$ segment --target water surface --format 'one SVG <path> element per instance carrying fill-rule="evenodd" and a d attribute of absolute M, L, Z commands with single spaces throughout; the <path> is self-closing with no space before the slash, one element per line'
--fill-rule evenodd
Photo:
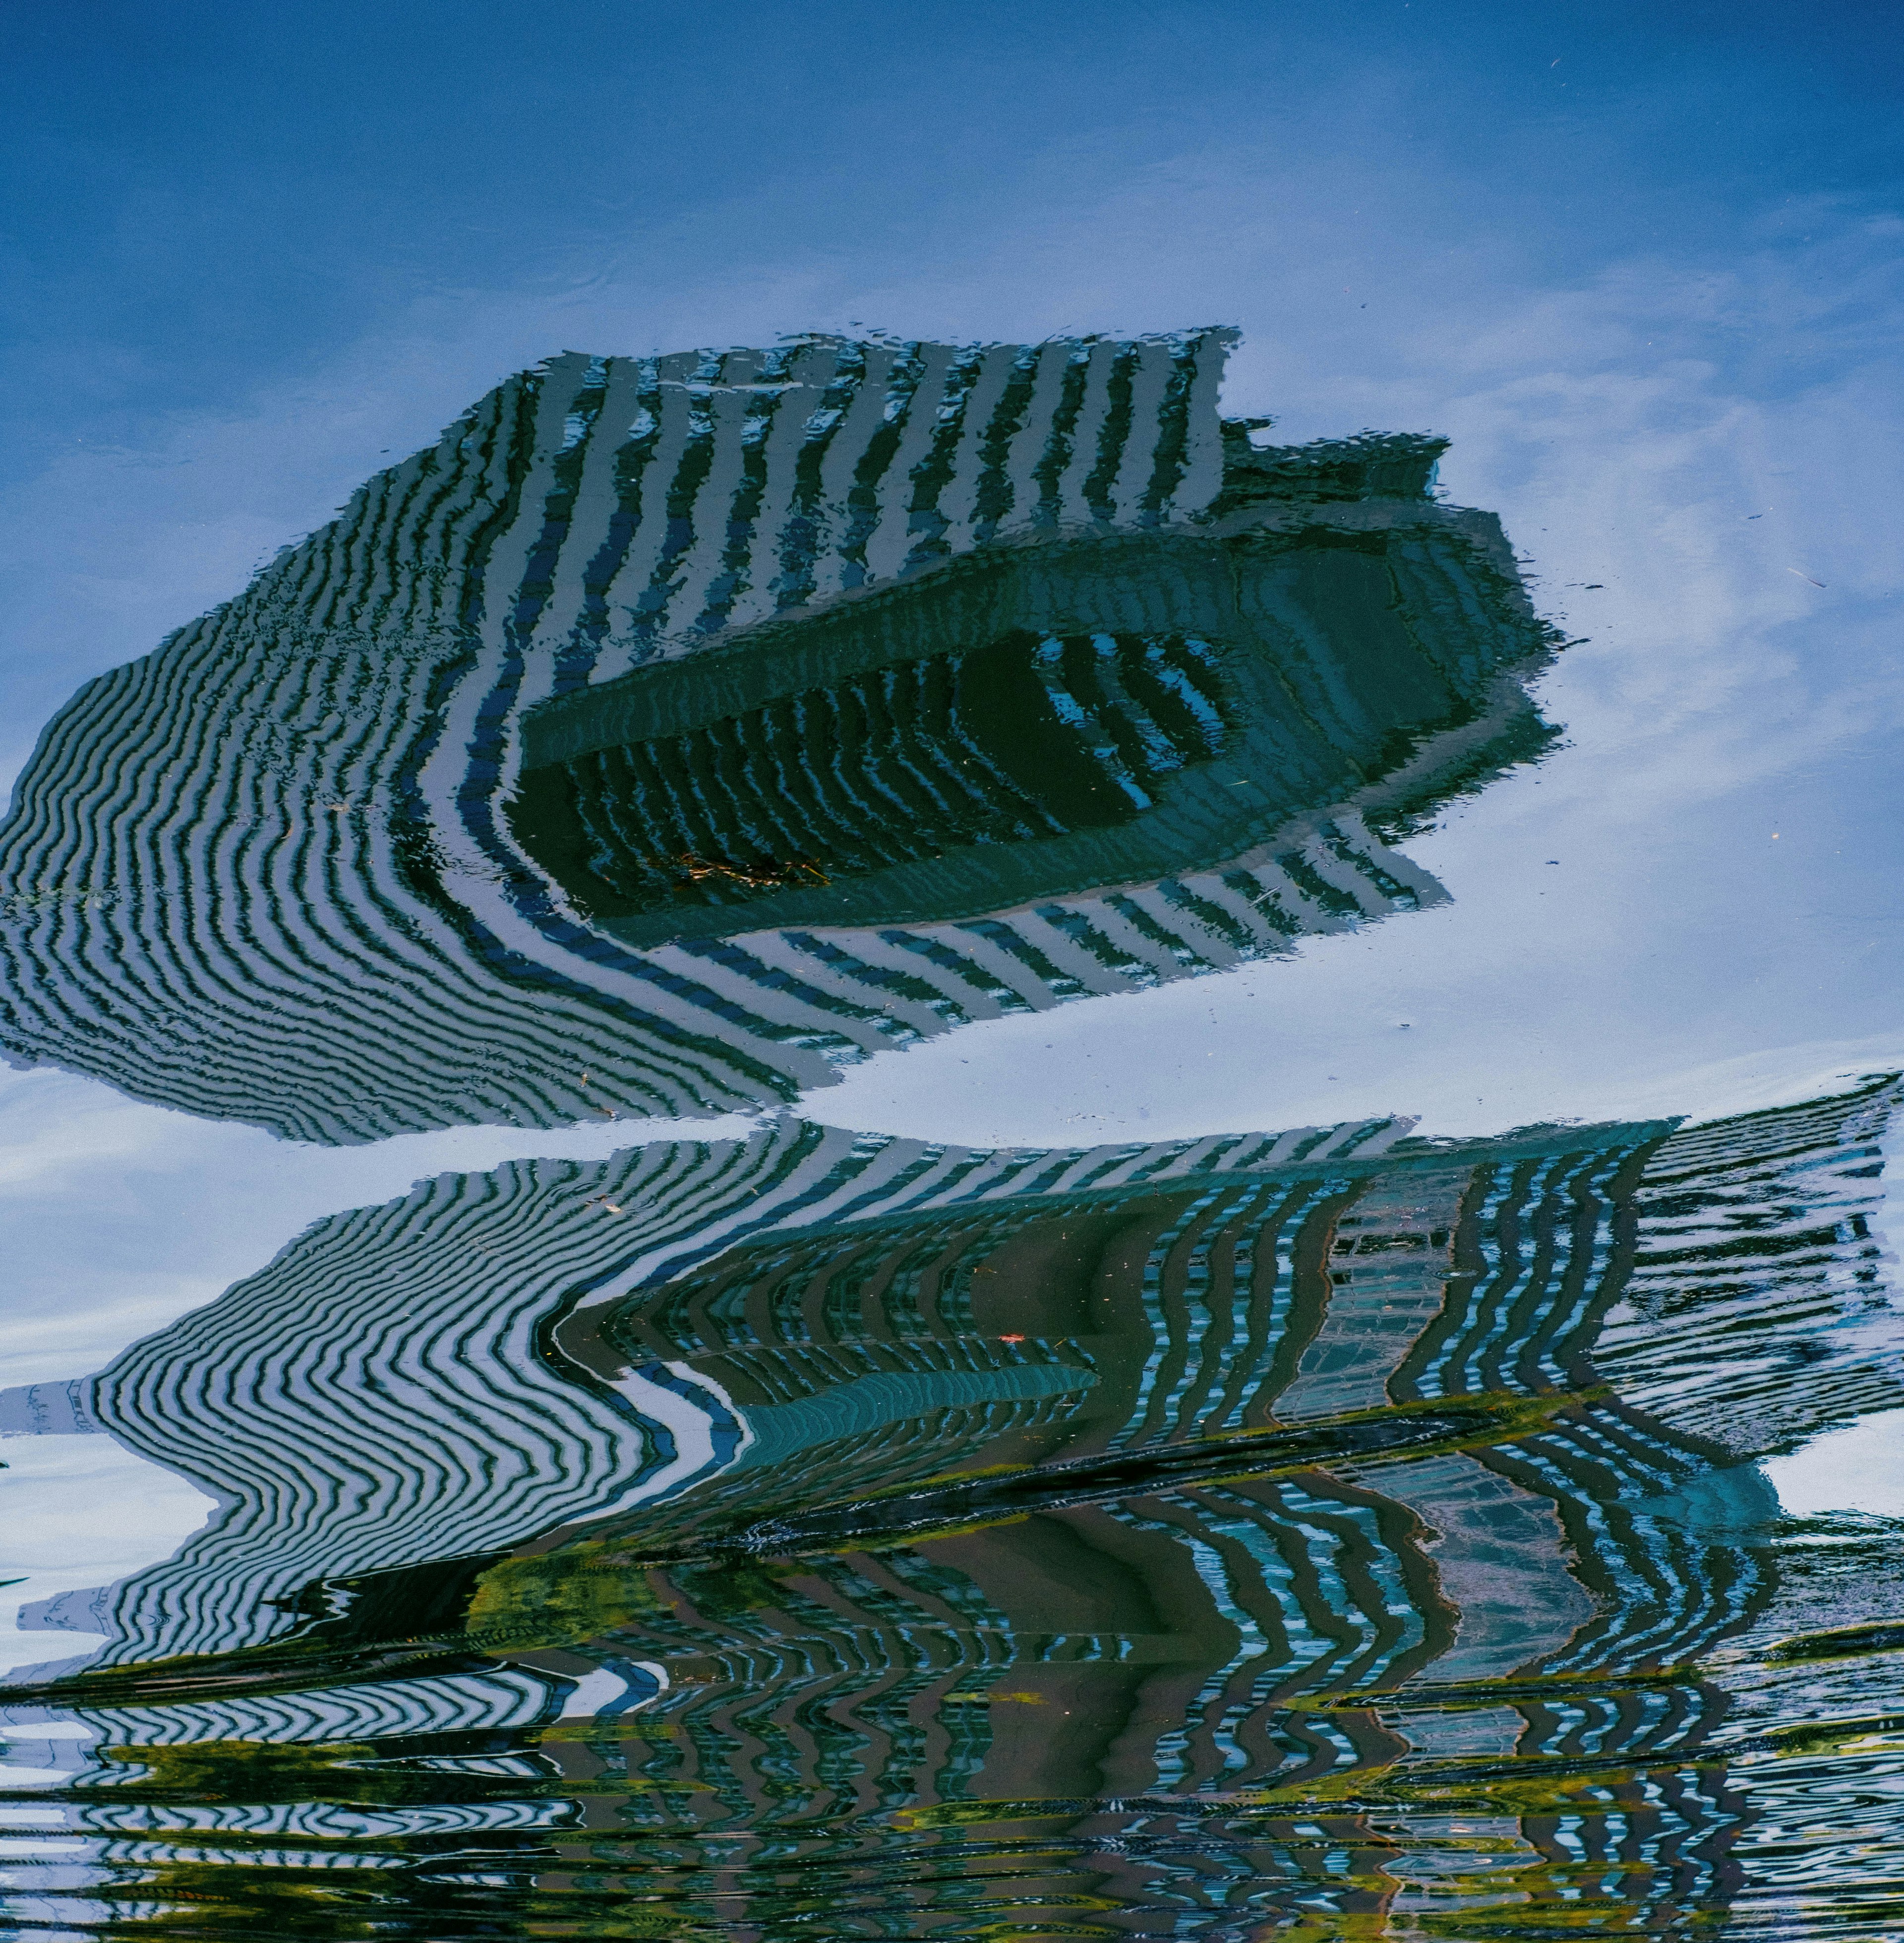
<path fill-rule="evenodd" d="M 0 719 L 0 1198 L 10 1218 L 0 1374 L 0 1926 L 23 1936 L 1482 1938 L 1588 1935 L 1873 1938 L 1903 1933 L 1896 1670 L 1904 1642 L 1904 1401 L 1887 1171 L 1904 1048 L 1897 1027 L 1898 35 L 1869 11 L 1436 6 L 994 8 L 514 14 L 339 2 L 309 22 L 115 8 L 31 23 L 11 47 L 8 455 Z"/>
<path fill-rule="evenodd" d="M 446 1173 L 288 1236 L 269 1263 L 103 1363 L 0 1392 L 12 1449 L 99 1439 L 203 1494 L 198 1529 L 110 1581 L 27 1599 L 6 1705 L 28 1930 L 293 1926 L 310 1934 L 944 1936 L 1874 1933 L 1896 1905 L 1895 1801 L 1896 1520 L 1853 1509 L 1789 1515 L 1761 1462 L 1904 1408 L 1880 1209 L 1894 1073 L 1758 1110 L 1428 1137 L 1403 1116 L 1132 1144 L 993 1147 L 839 1130 L 812 1095 L 875 1054 L 1281 964 L 1311 940 L 1420 925 L 1451 895 L 1408 851 L 1442 815 L 1543 763 L 1560 738 L 1531 689 L 1568 643 L 1534 609 L 1497 520 L 1436 496 L 1440 441 L 1396 434 L 1284 447 L 1216 403 L 1229 333 L 974 345 L 810 337 L 774 351 L 553 360 L 506 383 L 207 619 L 83 689 L 41 736 L 5 829 L 8 1048 L 167 1108 L 334 1146 L 481 1122 L 533 1134 L 600 1116 L 607 1154 Z"/>

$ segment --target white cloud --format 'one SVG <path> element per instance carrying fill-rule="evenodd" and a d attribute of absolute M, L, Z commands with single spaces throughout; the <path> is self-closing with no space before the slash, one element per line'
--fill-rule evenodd
<path fill-rule="evenodd" d="M 90 1633 L 17 1628 L 19 1607 L 66 1592 L 108 1585 L 167 1558 L 206 1520 L 215 1501 L 179 1476 L 99 1435 L 0 1438 L 0 1527 L 5 1530 L 0 1578 L 20 1582 L 0 1588 L 0 1670 L 68 1657 L 103 1644 L 103 1636 Z"/>
<path fill-rule="evenodd" d="M 1826 1433 L 1788 1456 L 1765 1460 L 1763 1466 L 1787 1514 L 1800 1518 L 1843 1510 L 1904 1520 L 1904 1410 L 1873 1416 Z"/>
<path fill-rule="evenodd" d="M 480 1126 L 405 1136 L 362 1146 L 332 1149 L 282 1142 L 254 1128 L 206 1121 L 131 1100 L 91 1080 L 45 1070 L 0 1073 L 0 1207 L 8 1232 L 8 1327 L 0 1354 L 0 1386 L 87 1374 L 124 1347 L 259 1269 L 312 1220 L 336 1211 L 381 1202 L 441 1172 L 485 1171 L 516 1157 L 600 1159 L 639 1138 L 720 1138 L 746 1130 L 742 1119 L 687 1123 L 597 1123 L 543 1131 Z"/>

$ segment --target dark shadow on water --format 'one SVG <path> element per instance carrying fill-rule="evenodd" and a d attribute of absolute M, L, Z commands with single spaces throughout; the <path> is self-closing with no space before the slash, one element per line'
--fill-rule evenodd
<path fill-rule="evenodd" d="M 732 648 L 643 671 L 546 704 L 529 719 L 511 825 L 520 842 L 597 925 L 634 945 L 779 926 L 916 925 L 997 914 L 1087 889 L 1244 870 L 1252 851 L 1301 849 L 1291 820 L 1347 803 L 1405 772 L 1379 806 L 1394 821 L 1540 751 L 1555 733 L 1536 717 L 1519 683 L 1549 649 L 1510 576 L 1479 545 L 1474 520 L 1403 501 L 1358 503 L 1365 524 L 1248 526 L 1221 539 L 1165 534 L 994 550 L 815 620 L 755 630 Z"/>

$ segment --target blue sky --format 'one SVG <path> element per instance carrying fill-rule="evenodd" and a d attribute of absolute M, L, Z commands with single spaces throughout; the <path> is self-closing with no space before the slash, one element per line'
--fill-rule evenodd
<path fill-rule="evenodd" d="M 861 321 L 901 331 L 987 337 L 1233 320 L 1250 333 L 1232 388 L 1239 404 L 1282 411 L 1294 434 L 1438 416 L 1449 348 L 1528 318 L 1528 300 L 1629 268 L 1685 321 L 1684 281 L 1752 258 L 1810 299 L 1826 284 L 1855 313 L 1855 278 L 1807 252 L 1896 197 L 1904 35 L 1885 6 L 1452 5 L 1450 0 L 1353 0 L 1326 9 L 1207 0 L 911 5 L 373 5 L 89 4 L 8 9 L 5 315 L 20 382 L 5 393 L 5 763 L 78 677 L 131 655 L 241 583 L 258 557 L 321 520 L 384 453 L 415 446 L 507 370 L 561 348 L 638 351 Z M 1752 393 L 1786 393 L 1882 316 L 1836 315 L 1829 345 L 1734 304 L 1699 346 Z M 1656 323 L 1636 290 L 1635 355 Z"/>
<path fill-rule="evenodd" d="M 1433 1132 L 1481 1132 L 1550 1116 L 1734 1110 L 1904 1054 L 1894 1001 L 1903 916 L 1896 741 L 1904 726 L 1904 385 L 1898 341 L 1904 206 L 1904 30 L 1888 6 L 1215 4 L 752 6 L 75 5 L 8 10 L 5 304 L 17 379 L 0 401 L 0 781 L 79 680 L 155 646 L 511 370 L 561 348 L 634 352 L 855 325 L 969 338 L 1239 323 L 1230 408 L 1276 413 L 1291 439 L 1373 427 L 1447 432 L 1451 496 L 1501 512 L 1545 610 L 1580 637 L 1546 686 L 1569 745 L 1539 773 L 1504 781 L 1411 848 L 1455 901 L 1252 970 L 973 1031 L 872 1063 L 810 1109 L 836 1121 L 963 1140 L 1076 1143 L 1414 1112 Z M 54 1073 L 0 1076 L 0 1193 L 16 1222 L 19 1287 L 45 1322 L 14 1377 L 67 1374 L 257 1264 L 315 1214 L 399 1191 L 416 1172 L 554 1150 L 551 1136 L 447 1135 L 342 1158 L 297 1156 L 247 1129 L 196 1125 Z"/>
<path fill-rule="evenodd" d="M 336 342 L 388 324 L 418 296 L 539 284 L 549 296 L 621 276 L 683 288 L 752 267 L 863 281 L 928 259 L 966 284 L 1021 233 L 1027 202 L 1085 204 L 1132 180 L 1225 149 L 1275 174 L 1317 163 L 1342 185 L 1385 176 L 1368 240 L 1405 260 L 1454 243 L 1472 272 L 1551 277 L 1647 238 L 1710 241 L 1752 201 L 1782 192 L 1858 191 L 1893 173 L 1900 64 L 1895 15 L 1883 6 L 1655 8 L 1356 0 L 1323 11 L 1273 4 L 734 6 L 420 5 L 185 5 L 158 3 L 13 10 L 7 134 L 17 272 L 14 315 L 29 345 L 94 353 L 68 401 L 127 416 L 225 404 L 238 386 L 296 373 Z M 1024 288 L 1021 305 L 1084 294 Z"/>

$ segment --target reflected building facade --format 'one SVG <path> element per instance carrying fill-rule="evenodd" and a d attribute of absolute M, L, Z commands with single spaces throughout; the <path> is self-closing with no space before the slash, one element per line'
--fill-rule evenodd
<path fill-rule="evenodd" d="M 1856 1757 L 1787 1746 L 1846 1705 L 1838 1660 L 1895 1648 L 1894 1627 L 1840 1628 L 1755 1460 L 1904 1399 L 1876 1211 L 1895 1075 L 1831 1097 L 1713 1122 L 1551 1126 L 1448 1143 L 1392 1119 L 1143 1146 L 984 1152 L 762 1116 L 754 1134 L 447 1175 L 312 1225 L 266 1267 L 87 1376 L 0 1392 L 0 1432 L 110 1436 L 207 1493 L 216 1509 L 174 1557 L 117 1583 L 39 1601 L 26 1623 L 106 1644 L 17 1674 L 0 1724 L 39 1763 L 60 1851 L 26 1920 L 55 1930 L 204 1920 L 417 1935 L 1437 1937 L 1772 1926 L 1804 1895 L 1782 1829 L 1810 1788 L 1862 1840 L 1896 1834 Z M 1532 613 L 1497 523 L 1434 496 L 1435 439 L 1377 436 L 1276 449 L 1216 410 L 1225 333 L 969 347 L 805 338 L 769 351 L 554 361 L 500 388 L 211 616 L 85 689 L 47 729 L 1 834 L 5 1045 L 169 1105 L 330 1143 L 484 1120 L 527 1125 L 777 1106 L 862 1054 L 991 1018 L 1212 972 L 1445 897 L 1395 846 L 1442 806 L 1551 742 L 1527 687 L 1559 643 Z"/>
<path fill-rule="evenodd" d="M 1181 1905 L 1183 1934 L 1224 1937 L 1236 1921 L 1405 1923 L 1411 1898 L 1566 1901 L 1582 1883 L 1651 1934 L 1716 1913 L 1738 1887 L 1727 1854 L 1746 1818 L 1725 1767 L 1726 1684 L 1700 1665 L 1766 1606 L 1774 1501 L 1749 1456 L 1904 1397 L 1895 1349 L 1869 1328 L 1881 1299 L 1871 1171 L 1896 1087 L 1881 1081 L 1838 1099 L 1690 1130 L 1654 1122 L 1448 1147 L 1390 1123 L 1152 1148 L 986 1154 L 782 1125 L 748 1142 L 642 1148 L 597 1168 L 540 1162 L 425 1184 L 404 1201 L 323 1223 L 269 1269 L 84 1383 L 6 1394 L 10 1423 L 103 1428 L 220 1496 L 225 1509 L 174 1559 L 90 1602 L 117 1638 L 96 1662 L 22 1696 L 63 1706 L 143 1760 L 204 1744 L 524 1748 L 603 1819 L 521 1885 L 530 1908 L 659 1893 L 679 1922 L 770 1935 L 826 1885 L 882 1935 L 900 1894 L 917 1934 L 957 1934 L 997 1893 L 1027 1921 L 1048 1893 L 1105 1905 L 1111 1935 Z M 1434 1803 L 1451 1790 L 1469 1806 L 1457 1840 Z M 1818 1373 L 1801 1391 L 1765 1380 L 1780 1361 Z"/>
<path fill-rule="evenodd" d="M 161 1103 L 331 1142 L 483 1120 L 533 1125 L 781 1103 L 863 1054 L 976 1021 L 1212 970 L 1445 895 L 1388 840 L 1428 810 L 1549 740 L 1522 685 L 1552 650 L 1492 517 L 1443 507 L 1427 491 L 1439 440 L 1374 437 L 1265 453 L 1217 416 L 1224 333 L 972 348 L 806 340 L 771 351 L 554 361 L 498 388 L 429 449 L 379 477 L 232 603 L 83 689 L 45 730 L 0 836 L 0 1039 L 14 1058 L 60 1063 Z"/>

